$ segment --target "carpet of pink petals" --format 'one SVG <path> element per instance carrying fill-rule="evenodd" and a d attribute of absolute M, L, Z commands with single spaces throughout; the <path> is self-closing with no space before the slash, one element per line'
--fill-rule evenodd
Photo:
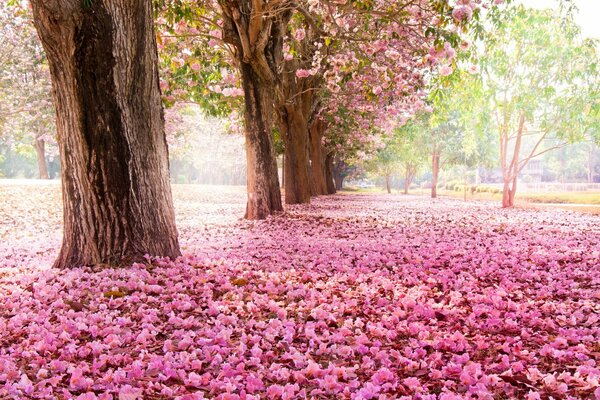
<path fill-rule="evenodd" d="M 286 213 L 261 222 L 242 221 L 245 194 L 242 189 L 177 186 L 174 190 L 183 255 L 178 261 L 154 260 L 124 269 L 78 269 L 63 271 L 49 269 L 60 243 L 60 195 L 57 185 L 0 186 L 0 399 L 182 399 L 600 399 L 600 218 L 563 211 L 501 210 L 496 203 L 472 203 L 401 196 L 344 194 L 316 199 L 311 205 L 290 207 Z"/>

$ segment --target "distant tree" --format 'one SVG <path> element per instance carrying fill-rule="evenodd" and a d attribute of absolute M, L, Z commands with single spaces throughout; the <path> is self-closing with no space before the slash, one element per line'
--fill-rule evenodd
<path fill-rule="evenodd" d="M 35 152 L 37 159 L 39 179 L 49 179 L 46 155 L 48 142 L 54 148 L 55 114 L 51 99 L 51 91 L 50 76 L 44 52 L 31 21 L 31 15 L 27 10 L 4 2 L 0 7 L 0 140 L 13 148 L 19 144 L 30 144 Z"/>
<path fill-rule="evenodd" d="M 389 141 L 385 146 L 377 151 L 374 155 L 366 164 L 367 171 L 371 173 L 384 178 L 385 180 L 385 185 L 387 193 L 391 193 L 391 177 L 402 169 L 402 163 L 399 157 L 399 153 L 393 141 Z"/>
<path fill-rule="evenodd" d="M 600 102 L 599 97 L 598 55 L 596 42 L 582 39 L 578 28 L 569 14 L 562 19 L 552 11 L 527 9 L 522 6 L 513 6 L 495 17 L 495 29 L 485 38 L 481 50 L 482 78 L 484 97 L 473 101 L 481 102 L 492 114 L 491 124 L 498 134 L 500 146 L 500 164 L 502 171 L 504 188 L 502 206 L 513 207 L 519 173 L 531 159 L 573 141 L 581 140 L 588 131 L 598 132 Z"/>

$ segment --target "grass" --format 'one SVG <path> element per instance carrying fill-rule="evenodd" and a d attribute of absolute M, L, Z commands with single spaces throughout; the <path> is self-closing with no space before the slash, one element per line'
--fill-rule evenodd
<path fill-rule="evenodd" d="M 522 202 L 548 204 L 573 204 L 600 205 L 600 192 L 567 192 L 545 193 L 520 193 L 517 191 L 516 199 Z M 502 194 L 482 193 L 473 193 L 467 192 L 467 199 L 476 200 L 502 200 Z M 438 192 L 440 195 L 460 198 L 464 198 L 464 191 L 439 190 Z"/>
<path fill-rule="evenodd" d="M 517 193 L 516 201 L 518 206 L 524 208 L 538 208 L 554 206 L 573 211 L 580 211 L 600 215 L 600 192 L 567 192 L 545 193 Z M 502 198 L 502 193 L 494 194 L 485 192 L 481 193 L 473 193 L 467 192 L 467 200 L 474 201 L 472 200 L 496 201 L 501 202 Z M 378 187 L 373 188 L 345 188 L 344 191 L 355 193 L 376 193 L 381 194 L 385 193 L 385 189 Z M 437 194 L 442 197 L 450 197 L 460 199 L 464 199 L 464 192 L 451 190 L 439 189 Z M 411 189 L 408 194 L 422 196 L 429 196 L 431 189 Z M 393 189 L 393 193 L 398 194 L 404 192 Z"/>

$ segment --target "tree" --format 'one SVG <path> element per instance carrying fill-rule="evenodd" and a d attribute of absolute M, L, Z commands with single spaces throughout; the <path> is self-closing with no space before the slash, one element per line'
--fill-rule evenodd
<path fill-rule="evenodd" d="M 157 53 L 151 4 L 143 0 L 114 1 L 98 0 L 32 0 L 34 22 L 47 54 L 52 79 L 54 103 L 57 111 L 58 139 L 62 164 L 62 180 L 64 219 L 64 234 L 62 247 L 55 266 L 61 268 L 98 264 L 123 265 L 144 260 L 144 255 L 176 257 L 180 255 L 169 180 L 168 156 L 159 86 Z"/>
<path fill-rule="evenodd" d="M 435 65 L 437 59 L 425 60 L 422 56 L 442 37 L 458 37 L 449 32 L 479 15 L 479 5 L 471 2 L 453 7 L 449 1 L 427 2 L 409 0 L 389 2 L 383 1 L 356 2 L 274 1 L 226 1 L 156 0 L 160 13 L 171 26 L 170 36 L 177 36 L 182 53 L 197 55 L 207 45 L 215 50 L 209 58 L 213 64 L 224 63 L 237 70 L 242 84 L 246 109 L 245 128 L 247 143 L 249 201 L 246 216 L 250 218 L 262 218 L 279 209 L 272 136 L 273 110 L 277 116 L 280 134 L 286 145 L 285 168 L 286 203 L 308 202 L 312 191 L 316 193 L 318 185 L 308 183 L 319 168 L 308 167 L 307 151 L 311 122 L 331 111 L 335 112 L 339 99 L 356 107 L 356 99 L 367 99 L 357 111 L 386 116 L 372 119 L 391 126 L 401 111 L 407 111 L 425 95 L 421 90 L 424 67 Z M 194 80 L 194 91 L 201 94 L 208 87 L 222 89 L 218 83 L 199 85 Z M 199 75 L 205 75 L 201 62 L 194 64 Z M 342 86 L 350 97 L 330 96 L 341 91 Z M 185 56 L 177 57 L 177 63 L 183 67 L 186 62 Z M 323 155 L 327 158 L 327 152 L 317 150 L 312 157 Z M 331 165 L 323 160 L 314 160 L 316 164 Z"/>
<path fill-rule="evenodd" d="M 494 128 L 498 133 L 500 148 L 500 163 L 502 170 L 504 188 L 502 206 L 513 207 L 519 174 L 531 159 L 573 141 L 580 140 L 589 128 L 598 126 L 598 91 L 598 56 L 595 42 L 581 40 L 579 29 L 568 14 L 562 19 L 550 10 L 538 11 L 519 6 L 510 8 L 496 18 L 496 29 L 483 41 L 482 58 L 483 83 L 485 95 L 484 104 L 492 111 Z"/>
<path fill-rule="evenodd" d="M 425 162 L 427 155 L 427 148 L 425 144 L 426 137 L 424 134 L 424 117 L 420 115 L 408 121 L 402 126 L 397 129 L 395 133 L 395 146 L 397 154 L 401 162 L 401 166 L 404 176 L 404 194 L 408 194 L 411 184 L 417 173 Z"/>
<path fill-rule="evenodd" d="M 0 88 L 2 92 L 0 99 L 0 127 L 3 131 L 0 140 L 6 143 L 29 143 L 35 151 L 40 179 L 49 179 L 46 156 L 46 146 L 49 142 L 54 148 L 55 115 L 50 96 L 51 88 L 48 68 L 44 53 L 34 28 L 30 20 L 30 13 L 21 7 L 15 5 L 3 4 L 0 8 L 0 37 L 4 40 L 0 41 Z"/>
<path fill-rule="evenodd" d="M 397 153 L 393 147 L 393 144 L 389 143 L 383 148 L 376 152 L 375 157 L 366 164 L 367 170 L 372 172 L 380 176 L 384 177 L 386 190 L 389 195 L 391 192 L 391 178 L 394 173 L 400 169 L 401 164 Z"/>

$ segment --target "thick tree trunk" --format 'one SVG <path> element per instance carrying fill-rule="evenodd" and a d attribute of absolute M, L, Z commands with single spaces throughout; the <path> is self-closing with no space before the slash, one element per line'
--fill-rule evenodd
<path fill-rule="evenodd" d="M 317 119 L 310 128 L 310 148 L 311 170 L 311 175 L 314 186 L 314 195 L 324 195 L 328 194 L 326 174 L 326 169 L 322 142 L 323 132 L 325 125 L 323 121 Z"/>
<path fill-rule="evenodd" d="M 285 160 L 286 156 L 285 155 L 285 151 L 282 157 L 282 171 L 281 178 L 282 176 L 281 188 L 284 189 L 285 187 Z"/>
<path fill-rule="evenodd" d="M 386 174 L 385 177 L 386 185 L 386 189 L 388 194 L 391 194 L 391 178 L 390 174 Z"/>
<path fill-rule="evenodd" d="M 48 169 L 47 166 L 45 152 L 45 141 L 42 139 L 36 139 L 34 145 L 36 152 L 38 167 L 39 175 L 39 179 L 49 179 Z"/>
<path fill-rule="evenodd" d="M 432 156 L 432 179 L 431 198 L 437 198 L 437 188 L 439 179 L 440 161 L 440 155 L 436 153 L 435 152 Z"/>
<path fill-rule="evenodd" d="M 144 255 L 176 257 L 180 255 L 169 178 L 168 153 L 164 129 L 164 118 L 159 87 L 157 50 L 155 40 L 151 3 L 143 0 L 94 0 L 89 8 L 79 0 L 31 0 L 34 21 L 48 57 L 53 86 L 62 170 L 62 184 L 64 215 L 64 234 L 62 248 L 54 266 L 61 268 L 100 264 L 123 265 L 144 261 Z"/>
<path fill-rule="evenodd" d="M 308 123 L 301 111 L 296 110 L 292 107 L 285 106 L 279 111 L 281 132 L 285 145 L 285 200 L 286 204 L 295 204 L 310 203 L 311 191 L 309 172 L 308 145 Z"/>
<path fill-rule="evenodd" d="M 217 0 L 221 10 L 221 21 L 223 40 L 233 46 L 245 96 L 245 129 L 247 164 L 247 183 L 248 197 L 245 217 L 252 220 L 265 218 L 275 212 L 283 210 L 276 158 L 273 143 L 272 129 L 273 125 L 273 109 L 280 62 L 283 60 L 283 40 L 288 22 L 292 15 L 291 8 L 287 8 L 287 3 L 275 2 L 239 1 Z"/>
<path fill-rule="evenodd" d="M 272 128 L 273 103 L 274 97 L 273 87 L 262 79 L 260 74 L 256 72 L 251 64 L 241 61 L 240 66 L 243 87 L 245 92 L 245 127 L 247 166 L 247 183 L 248 197 L 245 218 L 253 220 L 264 219 L 275 212 L 283 210 L 278 175 L 276 159 L 273 143 Z M 287 164 L 284 168 L 287 176 Z"/>
<path fill-rule="evenodd" d="M 333 176 L 333 153 L 328 153 L 325 158 L 325 176 L 327 187 L 327 194 L 331 195 L 336 193 L 336 187 Z"/>

